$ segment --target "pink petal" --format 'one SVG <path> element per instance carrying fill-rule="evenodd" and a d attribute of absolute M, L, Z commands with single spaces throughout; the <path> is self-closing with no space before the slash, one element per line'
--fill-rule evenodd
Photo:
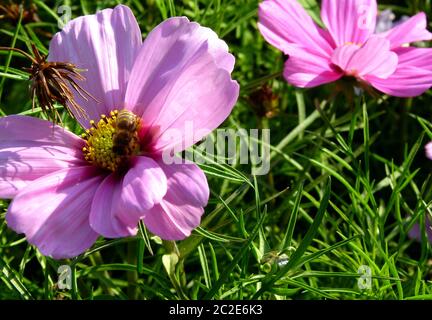
<path fill-rule="evenodd" d="M 115 174 L 109 175 L 98 188 L 92 204 L 92 208 L 90 216 L 90 226 L 97 232 L 107 238 L 114 238 L 132 236 L 136 234 L 138 223 L 144 216 L 148 210 L 161 201 L 167 190 L 167 179 L 164 172 L 154 160 L 146 157 L 137 157 L 133 166 L 122 178 Z"/>
<path fill-rule="evenodd" d="M 155 151 L 160 151 L 177 147 L 184 149 L 195 143 L 221 124 L 228 116 L 237 100 L 239 92 L 238 82 L 233 81 L 230 74 L 234 60 L 227 50 L 226 44 L 211 31 L 191 22 L 186 18 L 172 18 L 165 21 L 155 28 L 147 37 L 138 56 L 131 75 L 125 98 L 127 108 L 133 111 L 142 117 L 143 125 L 148 128 L 153 127 L 152 138 L 155 143 Z M 189 127 L 193 127 L 188 133 Z"/>
<path fill-rule="evenodd" d="M 88 114 L 90 119 L 97 120 L 101 114 L 107 114 L 114 109 L 122 109 L 125 91 L 132 67 L 142 42 L 140 29 L 133 14 L 129 8 L 123 5 L 119 5 L 113 9 L 105 9 L 94 15 L 83 16 L 70 21 L 62 30 L 54 36 L 50 44 L 50 51 L 49 60 L 70 62 L 85 70 L 82 74 L 86 77 L 86 81 L 80 82 L 81 86 L 99 100 L 99 103 L 90 98 L 87 102 L 75 93 L 76 101 L 83 107 Z M 75 113 L 79 121 L 85 128 L 89 128 L 89 120 Z"/>
<path fill-rule="evenodd" d="M 127 214 L 121 217 L 122 220 L 131 224 L 137 224 L 139 219 L 143 217 L 145 212 L 161 201 L 167 192 L 167 178 L 164 172 L 158 164 L 151 158 L 141 156 L 136 158 L 133 166 L 124 177 L 120 199 L 121 206 Z M 132 216 L 138 216 L 137 220 Z"/>
<path fill-rule="evenodd" d="M 343 70 L 349 75 L 364 77 L 368 75 L 377 77 L 378 78 L 386 79 L 395 72 L 398 64 L 398 55 L 390 50 L 390 43 L 387 39 L 378 37 L 372 37 L 360 48 L 354 45 L 346 45 L 336 49 L 332 57 L 332 62 Z"/>
<path fill-rule="evenodd" d="M 420 228 L 420 226 L 417 222 L 409 232 L 409 237 L 418 241 L 420 241 L 422 240 L 422 236 Z M 426 217 L 425 226 L 426 232 L 428 240 L 432 243 L 432 218 L 429 218 L 428 216 Z"/>
<path fill-rule="evenodd" d="M 432 49 L 426 48 L 403 48 L 401 47 L 394 50 L 398 55 L 399 64 L 394 74 L 385 80 L 374 77 L 368 77 L 368 81 L 377 89 L 387 94 L 400 97 L 414 97 L 422 94 L 432 87 Z"/>
<path fill-rule="evenodd" d="M 50 122 L 31 117 L 17 116 L 0 117 L 0 198 L 13 198 L 18 192 L 32 181 L 46 175 L 62 169 L 79 166 L 85 166 L 86 164 L 82 157 L 81 149 L 83 145 L 83 140 L 66 130 L 58 126 L 55 126 Z"/>
<path fill-rule="evenodd" d="M 330 61 L 344 71 L 348 70 L 348 66 L 352 59 L 355 53 L 359 50 L 360 46 L 359 46 L 355 44 L 349 44 L 338 47 L 335 51 L 334 51 Z"/>
<path fill-rule="evenodd" d="M 432 142 L 431 142 L 427 144 L 425 148 L 427 158 L 428 157 L 431 161 L 432 159 Z"/>
<path fill-rule="evenodd" d="M 84 146 L 84 141 L 79 137 L 67 130 L 59 126 L 51 124 L 52 122 L 32 117 L 15 115 L 0 118 L 0 141 L 11 142 L 22 140 L 22 141 L 29 140 L 36 142 L 40 142 L 49 145 L 68 146 L 73 149 L 77 148 L 80 149 Z"/>
<path fill-rule="evenodd" d="M 89 216 L 91 203 L 97 187 L 101 180 L 93 168 L 84 167 L 65 169 L 43 177 L 30 184 L 17 195 L 9 207 L 6 217 L 7 225 L 18 233 L 24 233 L 30 243 L 36 245 L 43 254 L 57 259 L 74 257 L 82 253 L 94 243 L 98 236 L 91 228 L 89 224 Z"/>
<path fill-rule="evenodd" d="M 122 192 L 122 179 L 115 174 L 110 174 L 99 186 L 96 192 L 92 203 L 89 221 L 91 228 L 98 233 L 108 238 L 114 238 L 132 236 L 136 234 L 137 230 L 137 223 L 134 225 L 127 225 L 120 220 L 120 216 L 127 213 L 121 205 L 119 200 Z"/>
<path fill-rule="evenodd" d="M 390 40 L 391 44 L 391 49 L 396 48 L 406 44 L 419 41 L 430 40 L 432 39 L 432 34 L 426 29 L 427 25 L 427 19 L 425 13 L 421 12 L 402 23 L 398 25 L 382 35 L 386 37 Z"/>
<path fill-rule="evenodd" d="M 302 55 L 289 57 L 285 64 L 284 71 L 284 76 L 288 83 L 298 87 L 305 88 L 313 87 L 332 82 L 337 80 L 343 76 L 343 73 L 336 71 L 330 64 L 330 60 L 305 51 Z"/>
<path fill-rule="evenodd" d="M 401 47 L 394 50 L 398 55 L 399 67 L 409 67 L 409 66 L 431 71 L 432 73 L 432 49 L 430 48 Z"/>
<path fill-rule="evenodd" d="M 374 33 L 376 24 L 377 12 L 377 5 L 376 0 L 323 0 L 322 3 L 321 16 L 324 23 L 327 27 L 337 46 L 341 46 L 350 43 L 361 45 Z"/>
<path fill-rule="evenodd" d="M 185 204 L 180 206 L 172 204 L 170 201 L 166 200 L 157 205 L 151 209 L 149 211 L 145 217 L 144 220 L 146 227 L 154 234 L 165 240 L 182 240 L 190 236 L 192 230 L 199 226 L 202 214 L 204 213 L 203 207 L 196 207 Z"/>
<path fill-rule="evenodd" d="M 188 162 L 176 164 L 165 164 L 161 159 L 157 162 L 168 178 L 168 190 L 169 190 L 171 199 L 177 198 L 177 201 L 172 200 L 177 204 L 186 202 L 195 206 L 206 206 L 209 198 L 209 188 L 207 179 L 204 173 L 196 164 Z"/>
<path fill-rule="evenodd" d="M 168 192 L 162 201 L 147 212 L 144 218 L 145 224 L 151 232 L 166 240 L 180 240 L 189 236 L 192 230 L 199 226 L 201 218 L 204 211 L 203 207 L 207 205 L 209 194 L 208 184 L 205 176 L 201 169 L 194 164 L 178 164 L 166 165 L 159 161 L 159 164 L 165 172 L 168 178 Z"/>
<path fill-rule="evenodd" d="M 431 71 L 408 66 L 400 66 L 388 79 L 382 79 L 371 76 L 366 77 L 366 80 L 372 84 L 377 89 L 385 93 L 393 96 L 406 98 L 419 96 L 432 87 L 432 73 Z"/>
<path fill-rule="evenodd" d="M 267 0 L 260 3 L 258 12 L 259 18 L 258 27 L 261 33 L 270 44 L 287 54 L 291 55 L 297 53 L 297 57 L 301 51 L 306 50 L 324 57 L 329 57 L 333 49 L 333 44 L 327 40 L 328 36 L 328 32 L 323 30 L 317 26 L 301 5 L 295 0 Z"/>

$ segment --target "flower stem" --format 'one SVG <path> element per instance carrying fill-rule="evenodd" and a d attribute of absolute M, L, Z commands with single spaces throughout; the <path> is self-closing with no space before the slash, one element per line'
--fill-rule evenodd
<path fill-rule="evenodd" d="M 288 134 L 274 149 L 275 149 L 271 154 L 271 158 L 273 158 L 286 146 L 293 141 L 300 135 L 304 132 L 306 128 L 307 128 L 318 119 L 322 116 L 321 115 L 319 111 L 315 110 L 301 123 Z"/>
<path fill-rule="evenodd" d="M 128 283 L 127 294 L 129 298 L 134 300 L 138 299 L 138 292 L 137 288 L 138 274 L 136 269 L 133 271 L 128 271 L 127 274 L 127 279 Z M 136 241 L 132 241 L 127 244 L 127 258 L 128 262 L 132 265 L 136 265 L 137 264 L 137 260 L 136 249 L 137 251 Z"/>
<path fill-rule="evenodd" d="M 32 62 L 36 64 L 37 62 L 33 56 L 32 56 L 26 52 L 22 50 L 17 48 L 5 47 L 0 47 L 0 51 L 11 51 L 19 53 L 27 58 Z"/>

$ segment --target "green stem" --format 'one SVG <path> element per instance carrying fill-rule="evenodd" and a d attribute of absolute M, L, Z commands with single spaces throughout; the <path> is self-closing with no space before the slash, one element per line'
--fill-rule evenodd
<path fill-rule="evenodd" d="M 295 128 L 276 146 L 274 151 L 272 152 L 270 157 L 272 158 L 278 154 L 279 153 L 275 150 L 281 150 L 294 140 L 298 136 L 302 134 L 306 128 L 307 128 L 314 122 L 318 119 L 320 118 L 320 111 L 316 110 L 310 115 L 301 123 Z"/>
<path fill-rule="evenodd" d="M 15 49 L 16 43 L 21 26 L 21 24 L 23 16 L 23 10 L 21 7 L 20 11 L 20 15 L 16 30 L 12 40 L 11 48 L 8 49 L 14 49 L 9 51 L 9 54 L 7 58 L 4 71 L 7 75 L 8 69 L 10 65 L 12 58 L 12 51 L 19 51 L 19 49 Z M 0 83 L 0 103 L 2 99 L 4 86 L 6 78 L 4 77 L 3 77 Z M 2 109 L 1 113 L 5 115 L 5 113 Z M 23 52 L 23 51 L 20 53 L 24 53 L 25 56 L 27 54 Z"/>
<path fill-rule="evenodd" d="M 129 298 L 134 300 L 138 299 L 138 292 L 137 288 L 138 276 L 136 267 L 134 271 L 128 271 L 127 274 L 128 287 L 127 288 L 127 294 Z M 132 265 L 136 265 L 137 263 L 137 259 L 136 252 L 137 248 L 136 245 L 136 241 L 132 241 L 128 243 L 127 248 L 127 258 L 128 262 Z"/>
<path fill-rule="evenodd" d="M 164 240 L 163 243 L 166 252 L 163 257 L 164 265 L 166 271 L 171 282 L 180 299 L 187 300 L 189 299 L 183 290 L 183 285 L 186 281 L 186 276 L 184 270 L 184 265 L 182 261 L 180 261 L 180 254 L 177 245 L 175 241 L 168 241 Z"/>
<path fill-rule="evenodd" d="M 298 115 L 299 125 L 300 125 L 305 121 L 306 117 L 306 109 L 305 104 L 303 91 L 297 90 L 295 92 L 298 110 Z M 301 130 L 299 134 L 299 138 L 302 139 L 304 135 L 304 130 Z"/>

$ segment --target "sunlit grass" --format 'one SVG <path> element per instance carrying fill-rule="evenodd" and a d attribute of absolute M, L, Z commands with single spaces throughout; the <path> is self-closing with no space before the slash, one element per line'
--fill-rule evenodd
<path fill-rule="evenodd" d="M 214 30 L 227 42 L 237 59 L 233 77 L 241 83 L 241 97 L 231 116 L 224 124 L 224 128 L 269 128 L 271 132 L 271 172 L 266 176 L 252 176 L 249 165 L 228 166 L 215 163 L 201 166 L 210 181 L 211 197 L 200 227 L 187 239 L 176 244 L 164 242 L 148 233 L 142 224 L 137 238 L 112 240 L 100 239 L 89 251 L 73 260 L 57 261 L 43 256 L 21 236 L 8 229 L 4 218 L 9 202 L 0 200 L 0 299 L 102 299 L 106 298 L 171 299 L 432 299 L 432 270 L 431 247 L 424 235 L 421 244 L 410 239 L 407 232 L 418 222 L 424 230 L 425 216 L 430 215 L 432 196 L 431 163 L 424 157 L 424 146 L 432 137 L 432 97 L 430 92 L 416 99 L 358 97 L 355 103 L 348 102 L 343 93 L 330 100 L 335 87 L 330 86 L 309 90 L 298 90 L 286 84 L 280 75 L 285 57 L 265 43 L 256 27 L 258 0 L 165 0 L 91 1 L 76 1 L 35 1 L 42 22 L 23 25 L 0 21 L 0 46 L 15 46 L 26 50 L 32 41 L 46 54 L 51 35 L 58 31 L 58 4 L 71 5 L 74 18 L 123 2 L 132 8 L 145 35 L 162 20 L 174 15 L 184 15 Z M 18 55 L 2 52 L 0 56 L 0 115 L 19 113 L 44 118 L 38 107 L 32 111 L 25 74 L 20 70 L 29 63 Z M 263 84 L 269 84 L 278 98 L 277 115 L 271 118 L 260 117 L 254 110 L 249 96 Z M 395 5 L 390 1 L 380 1 L 383 8 L 391 7 L 397 14 L 411 15 L 420 10 L 432 13 L 430 0 L 417 0 Z M 58 266 L 71 265 L 73 278 L 71 290 L 58 290 Z M 371 290 L 361 290 L 358 285 L 360 266 L 368 266 L 372 273 Z M 60 108 L 64 126 L 76 133 L 81 128 Z M 315 19 L 319 19 L 319 8 L 314 0 L 302 0 Z"/>

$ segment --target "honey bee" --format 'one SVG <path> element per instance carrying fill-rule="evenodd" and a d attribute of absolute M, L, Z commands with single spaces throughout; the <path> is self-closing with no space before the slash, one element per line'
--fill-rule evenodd
<path fill-rule="evenodd" d="M 115 122 L 116 129 L 113 135 L 113 145 L 112 149 L 114 153 L 120 156 L 129 156 L 135 151 L 138 146 L 138 138 L 137 134 L 139 123 L 139 118 L 131 112 L 127 110 L 122 110 L 118 112 Z"/>

